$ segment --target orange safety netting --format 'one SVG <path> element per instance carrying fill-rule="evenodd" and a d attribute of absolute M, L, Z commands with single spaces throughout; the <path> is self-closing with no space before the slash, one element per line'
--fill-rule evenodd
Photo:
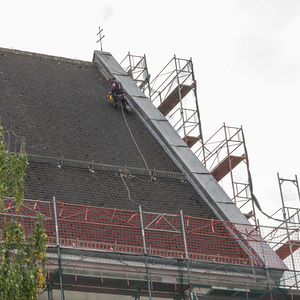
<path fill-rule="evenodd" d="M 56 237 L 55 214 L 53 202 L 31 201 L 24 201 L 24 205 L 16 212 L 13 200 L 5 200 L 6 220 L 13 218 L 22 224 L 28 234 L 32 232 L 37 213 L 43 214 L 45 219 L 45 227 L 48 238 L 48 246 L 55 246 L 59 243 L 59 246 L 64 247 L 135 254 L 147 254 L 169 258 L 184 259 L 188 258 L 192 260 L 253 266 L 267 266 L 281 269 L 285 267 L 278 254 L 287 257 L 286 248 L 276 251 L 280 248 L 279 241 L 273 251 L 268 243 L 262 241 L 256 227 L 251 225 L 244 225 L 216 220 L 209 220 L 178 214 L 162 214 L 85 206 L 56 202 L 56 209 L 58 241 Z M 261 230 L 265 240 L 276 234 L 265 230 Z M 0 218 L 0 226 L 3 226 L 4 218 Z"/>
<path fill-rule="evenodd" d="M 54 214 L 53 207 L 52 203 L 48 202 L 43 202 L 39 200 L 35 201 L 24 201 L 24 205 L 17 209 L 13 200 L 4 200 L 5 210 L 5 215 L 0 216 L 0 228 L 2 228 L 5 221 L 9 222 L 12 218 L 22 225 L 28 235 L 33 233 L 34 225 L 37 219 L 37 214 L 41 214 L 45 217 L 45 222 L 44 224 L 47 234 L 52 233 L 55 235 L 55 231 Z"/>

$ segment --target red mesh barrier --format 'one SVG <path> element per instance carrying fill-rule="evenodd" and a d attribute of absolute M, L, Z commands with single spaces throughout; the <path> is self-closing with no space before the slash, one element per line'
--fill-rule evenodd
<path fill-rule="evenodd" d="M 186 215 L 185 220 L 185 229 L 189 255 L 191 259 L 205 260 L 226 263 L 249 265 L 251 265 L 251 260 L 249 257 L 249 247 L 246 242 L 246 241 L 235 228 L 234 224 L 232 223 L 215 220 L 209 220 L 190 217 Z M 259 264 L 257 260 L 255 264 Z"/>
<path fill-rule="evenodd" d="M 39 201 L 40 200 L 32 201 L 24 201 L 24 206 L 23 204 L 18 211 L 13 200 L 5 200 L 4 203 L 6 210 L 6 216 L 5 214 L 6 221 L 10 221 L 11 219 L 15 220 L 19 223 L 24 227 L 25 231 L 29 236 L 33 231 L 34 225 L 38 214 L 42 214 L 45 220 L 44 222 L 44 226 L 46 230 L 47 234 L 52 232 L 55 236 L 55 227 L 53 211 L 53 207 L 52 203 Z M 0 219 L 0 228 L 2 228 L 4 223 L 4 215 Z"/>
<path fill-rule="evenodd" d="M 171 215 L 161 214 L 147 213 L 143 212 L 143 217 L 147 250 L 149 254 L 167 257 L 176 258 L 185 258 L 185 251 L 184 240 L 182 230 L 181 218 L 180 215 Z"/>
<path fill-rule="evenodd" d="M 298 226 L 289 226 L 287 227 L 284 223 L 284 227 L 273 227 L 261 226 L 261 231 L 262 237 L 266 242 L 276 253 L 284 262 L 289 269 L 296 270 L 300 270 L 300 248 L 299 250 L 300 242 L 300 234 Z"/>
<path fill-rule="evenodd" d="M 73 205 L 62 203 L 56 203 L 60 245 L 70 247 L 94 249 L 106 251 L 110 251 L 136 253 L 143 253 L 143 243 L 141 233 L 140 217 L 138 212 L 85 206 Z"/>
<path fill-rule="evenodd" d="M 184 215 L 174 215 L 143 212 L 130 211 L 68 204 L 56 201 L 56 212 L 58 228 L 59 246 L 65 247 L 103 251 L 111 251 L 123 253 L 144 254 L 143 231 L 144 229 L 145 247 L 148 254 L 170 258 L 185 259 L 187 253 L 189 259 L 202 261 L 255 266 L 265 266 L 281 269 L 287 269 L 279 255 L 290 265 L 300 267 L 299 252 L 299 233 L 295 232 L 287 238 L 287 233 L 277 229 L 261 227 L 264 243 L 261 239 L 258 230 L 255 226 L 237 224 L 216 220 L 211 220 L 196 218 Z M 48 238 L 48 246 L 57 246 L 56 235 L 54 204 L 50 202 L 34 201 L 24 201 L 24 205 L 16 212 L 13 200 L 5 200 L 6 220 L 13 218 L 22 224 L 27 233 L 31 233 L 35 222 L 37 213 L 43 214 L 45 218 L 45 227 Z M 0 218 L 0 226 L 3 226 L 4 218 Z"/>

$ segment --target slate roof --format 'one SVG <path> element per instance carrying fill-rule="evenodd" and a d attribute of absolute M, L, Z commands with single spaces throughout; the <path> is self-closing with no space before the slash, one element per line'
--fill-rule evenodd
<path fill-rule="evenodd" d="M 5 131 L 10 130 L 26 139 L 26 150 L 29 155 L 30 161 L 26 172 L 25 191 L 25 198 L 31 199 L 50 200 L 55 196 L 58 201 L 72 203 L 121 209 L 138 210 L 138 204 L 144 205 L 152 212 L 179 213 L 180 209 L 187 215 L 212 219 L 216 217 L 189 182 L 182 182 L 178 179 L 162 178 L 158 177 L 155 181 L 149 182 L 150 176 L 141 175 L 131 178 L 121 178 L 116 171 L 97 170 L 90 172 L 88 168 L 75 162 L 79 161 L 88 163 L 92 161 L 102 164 L 117 165 L 146 169 L 145 164 L 127 128 L 120 108 L 114 109 L 107 99 L 110 86 L 95 63 L 0 48 L 0 111 L 1 123 Z M 139 148 L 145 159 L 149 168 L 173 172 L 181 172 L 137 116 L 124 115 Z M 57 163 L 61 157 L 74 161 L 73 165 L 62 163 L 61 169 Z M 11 139 L 10 146 L 16 145 Z"/>

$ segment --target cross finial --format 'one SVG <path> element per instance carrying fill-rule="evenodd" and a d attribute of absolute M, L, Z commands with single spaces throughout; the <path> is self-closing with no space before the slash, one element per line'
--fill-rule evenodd
<path fill-rule="evenodd" d="M 101 51 L 103 51 L 102 44 L 102 40 L 105 36 L 104 34 L 102 37 L 101 33 L 103 30 L 102 28 L 101 30 L 99 26 L 99 32 L 96 34 L 99 35 L 99 41 L 98 39 L 97 43 L 100 42 Z"/>

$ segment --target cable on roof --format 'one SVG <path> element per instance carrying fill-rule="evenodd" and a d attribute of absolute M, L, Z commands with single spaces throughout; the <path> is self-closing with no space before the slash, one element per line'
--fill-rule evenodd
<path fill-rule="evenodd" d="M 141 204 L 131 199 L 130 191 L 124 179 L 124 177 L 130 179 L 131 179 L 136 176 L 134 176 L 130 174 L 122 173 L 120 169 L 119 176 L 118 175 L 118 173 L 114 174 L 118 177 L 120 177 L 122 180 L 127 190 L 128 194 L 128 196 L 129 200 L 136 204 L 145 208 L 148 210 L 151 210 L 146 206 Z"/>
<path fill-rule="evenodd" d="M 11 153 L 15 153 L 20 150 L 22 144 L 23 146 L 23 150 L 25 150 L 26 141 L 24 137 L 19 135 L 15 134 L 13 130 L 6 130 L 8 131 L 3 131 L 3 135 L 2 135 L 1 139 L 5 145 L 6 149 Z M 13 142 L 12 138 L 15 138 L 14 142 Z M 7 142 L 6 139 L 6 135 L 7 137 Z M 13 148 L 14 146 L 14 149 L 10 149 Z"/>
<path fill-rule="evenodd" d="M 150 209 L 144 205 L 142 205 L 138 203 L 131 199 L 131 197 L 129 189 L 125 182 L 124 177 L 129 179 L 136 178 L 139 180 L 146 182 L 151 182 L 153 179 L 152 174 L 143 155 L 140 150 L 134 138 L 130 128 L 127 122 L 124 112 L 123 106 L 121 104 L 121 108 L 123 116 L 124 121 L 127 127 L 133 141 L 144 162 L 147 169 L 151 178 L 149 178 L 151 179 L 146 181 L 139 178 L 128 173 L 124 173 L 120 172 L 123 170 L 119 170 L 119 174 L 127 190 L 129 200 L 136 204 L 140 206 L 142 206 L 148 210 Z M 116 175 L 117 177 L 117 172 Z"/>
<path fill-rule="evenodd" d="M 128 129 L 130 134 L 133 141 L 136 146 L 136 147 L 142 158 L 149 173 L 152 179 L 152 175 L 150 170 L 145 159 L 140 150 L 134 138 L 130 128 L 127 122 L 124 112 L 123 106 L 121 104 L 121 108 L 124 120 L 126 125 Z"/>

